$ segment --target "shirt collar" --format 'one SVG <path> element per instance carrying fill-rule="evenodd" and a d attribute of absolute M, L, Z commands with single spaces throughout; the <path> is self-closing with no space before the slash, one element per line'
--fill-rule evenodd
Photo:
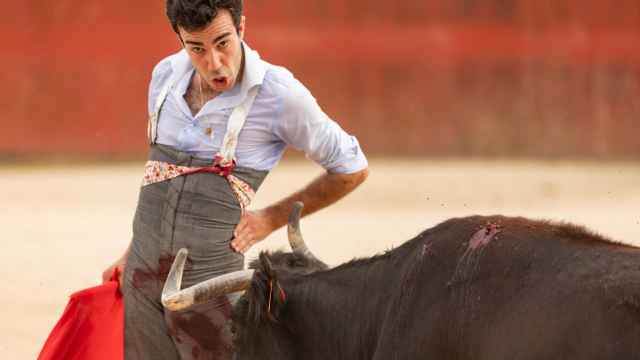
<path fill-rule="evenodd" d="M 266 68 L 257 51 L 252 50 L 243 40 L 242 44 L 244 53 L 244 65 L 242 81 L 231 89 L 221 94 L 208 102 L 205 106 L 208 110 L 217 110 L 236 107 L 247 97 L 249 90 L 262 84 L 266 73 Z M 174 95 L 181 98 L 185 93 L 189 84 L 194 68 L 185 49 L 183 49 L 171 58 L 171 62 L 174 79 Z"/>
<path fill-rule="evenodd" d="M 266 69 L 257 51 L 252 50 L 244 41 L 243 44 L 245 64 L 243 72 L 243 78 L 241 86 L 241 92 L 244 98 L 250 89 L 254 87 L 262 84 L 266 73 Z"/>

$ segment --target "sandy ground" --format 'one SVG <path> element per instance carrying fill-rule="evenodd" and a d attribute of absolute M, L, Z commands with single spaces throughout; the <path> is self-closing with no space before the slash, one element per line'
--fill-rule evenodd
<path fill-rule="evenodd" d="M 303 231 L 310 246 L 320 257 L 334 264 L 356 257 L 373 255 L 411 238 L 419 232 L 448 218 L 476 214 L 508 214 L 576 222 L 615 239 L 640 245 L 640 164 L 617 164 L 484 161 L 377 161 L 371 163 L 371 177 L 359 190 L 340 203 L 303 221 Z M 130 240 L 132 216 L 135 208 L 141 168 L 137 165 L 109 165 L 111 166 L 0 167 L 0 187 L 4 189 L 0 211 L 1 239 L 0 274 L 7 301 L 2 308 L 2 321 L 0 325 L 0 359 L 35 359 L 47 335 L 61 314 L 69 294 L 76 290 L 98 284 L 102 270 L 119 256 Z M 321 173 L 321 169 L 311 164 L 300 162 L 288 162 L 280 165 L 266 181 L 254 206 L 259 207 L 283 196 L 294 188 Z M 259 249 L 285 248 L 285 233 L 281 230 L 249 252 L 247 259 L 255 257 Z"/>

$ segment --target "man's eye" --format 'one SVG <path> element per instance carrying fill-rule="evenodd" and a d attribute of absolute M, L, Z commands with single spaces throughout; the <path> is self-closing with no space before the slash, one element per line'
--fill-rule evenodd
<path fill-rule="evenodd" d="M 220 48 L 224 48 L 228 46 L 229 42 L 228 40 L 224 40 L 219 43 L 218 42 L 218 47 Z"/>
<path fill-rule="evenodd" d="M 192 47 L 192 52 L 199 54 L 205 51 L 203 50 L 205 49 L 198 47 L 194 47 L 193 49 Z"/>

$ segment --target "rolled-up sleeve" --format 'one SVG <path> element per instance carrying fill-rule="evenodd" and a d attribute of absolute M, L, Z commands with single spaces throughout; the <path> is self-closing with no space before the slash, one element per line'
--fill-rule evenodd
<path fill-rule="evenodd" d="M 368 162 L 356 138 L 346 132 L 334 121 L 325 114 L 311 94 L 301 83 L 295 81 L 283 99 L 280 115 L 275 125 L 274 132 L 287 144 L 305 153 L 307 157 L 314 161 L 331 173 L 350 174 L 360 171 L 368 167 Z"/>

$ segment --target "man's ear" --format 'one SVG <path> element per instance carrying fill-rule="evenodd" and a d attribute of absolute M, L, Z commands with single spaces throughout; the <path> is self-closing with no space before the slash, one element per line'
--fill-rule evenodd
<path fill-rule="evenodd" d="M 245 16 L 241 16 L 241 17 L 238 29 L 238 33 L 240 40 L 242 40 L 244 39 L 245 29 L 245 22 L 246 18 Z"/>

